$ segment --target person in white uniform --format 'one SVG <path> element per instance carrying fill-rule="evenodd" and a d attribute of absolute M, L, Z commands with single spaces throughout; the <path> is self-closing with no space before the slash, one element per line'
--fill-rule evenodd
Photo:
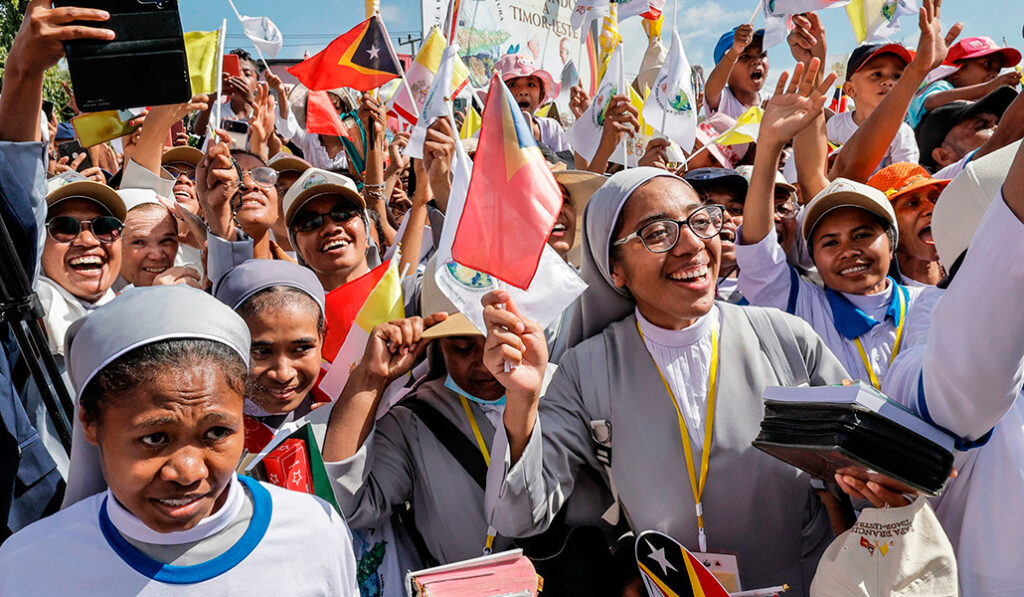
<path fill-rule="evenodd" d="M 922 289 L 904 287 L 888 276 L 898 238 L 897 222 L 891 203 L 880 190 L 846 179 L 837 179 L 822 190 L 806 207 L 801 231 L 824 285 L 824 289 L 800 278 L 795 269 L 787 264 L 785 252 L 775 234 L 773 199 L 776 172 L 781 151 L 788 141 L 822 114 L 824 98 L 821 85 L 815 93 L 813 82 L 820 63 L 815 58 L 806 70 L 800 64 L 786 90 L 787 77 L 781 77 L 774 97 L 769 103 L 761 125 L 756 156 L 736 252 L 739 269 L 739 289 L 751 304 L 779 308 L 807 320 L 851 374 L 879 388 L 892 360 L 898 352 L 906 315 Z M 831 84 L 832 76 L 822 82 Z"/>
<path fill-rule="evenodd" d="M 76 389 L 84 438 L 99 448 L 103 476 L 109 488 L 15 534 L 0 547 L 0 594 L 9 595 L 221 595 L 245 593 L 304 595 L 357 595 L 355 566 L 348 529 L 342 517 L 320 498 L 267 485 L 234 473 L 243 447 L 242 407 L 251 338 L 246 323 L 229 308 L 199 290 L 177 285 L 132 289 L 75 324 L 68 332 L 69 370 Z"/>
<path fill-rule="evenodd" d="M 988 597 L 1019 595 L 1024 591 L 1024 536 L 1019 532 L 1024 524 L 1024 419 L 1024 323 L 1013 300 L 992 300 L 996 297 L 1018 297 L 1024 284 L 1024 156 L 1019 142 L 969 164 L 941 195 L 933 217 L 934 235 L 940 258 L 952 264 L 948 290 L 928 290 L 908 320 L 906 348 L 894 363 L 883 387 L 887 395 L 958 438 L 955 463 L 958 473 L 932 504 L 956 552 L 962 595 Z M 879 507 L 904 505 L 900 491 L 846 477 L 846 490 L 855 497 L 866 497 Z"/>

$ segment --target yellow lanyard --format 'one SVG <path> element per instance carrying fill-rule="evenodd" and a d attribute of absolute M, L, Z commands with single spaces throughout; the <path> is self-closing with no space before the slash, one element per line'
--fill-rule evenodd
<path fill-rule="evenodd" d="M 704 439 L 702 449 L 699 482 L 695 469 L 691 446 L 686 424 L 677 400 L 672 390 L 652 355 L 652 360 L 671 399 L 676 410 L 681 440 L 683 447 L 687 469 L 692 491 L 695 498 L 695 508 L 698 527 L 700 552 L 707 552 L 707 542 L 703 519 L 702 495 L 705 488 L 707 479 L 712 441 L 717 383 L 718 347 L 718 329 L 712 329 L 711 336 L 712 345 L 707 398 L 707 408 Z M 643 340 L 643 334 L 638 321 L 637 328 Z"/>
<path fill-rule="evenodd" d="M 460 395 L 460 400 L 468 420 L 479 449 L 484 459 L 486 465 L 489 467 L 490 459 L 488 448 L 473 414 L 468 399 L 464 396 Z M 490 555 L 492 551 L 496 535 L 496 530 L 489 524 L 483 552 L 484 555 Z"/>
<path fill-rule="evenodd" d="M 900 321 L 896 331 L 896 337 L 889 363 L 890 366 L 898 354 L 901 344 L 902 334 L 905 321 L 906 304 L 903 295 L 899 292 L 899 288 L 894 288 L 894 292 L 896 292 L 900 303 Z M 862 361 L 867 372 L 871 383 L 876 389 L 881 390 L 881 386 L 870 360 L 860 338 L 855 338 L 854 342 L 860 354 Z"/>

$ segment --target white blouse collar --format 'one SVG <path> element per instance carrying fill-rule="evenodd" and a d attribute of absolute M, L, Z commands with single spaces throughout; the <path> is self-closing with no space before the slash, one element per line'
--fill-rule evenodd
<path fill-rule="evenodd" d="M 659 327 L 648 321 L 637 308 L 635 312 L 639 325 L 645 340 L 652 343 L 667 347 L 684 348 L 695 344 L 710 333 L 711 323 L 717 319 L 718 308 L 715 304 L 710 311 L 696 320 L 691 326 L 680 330 L 671 330 Z"/>

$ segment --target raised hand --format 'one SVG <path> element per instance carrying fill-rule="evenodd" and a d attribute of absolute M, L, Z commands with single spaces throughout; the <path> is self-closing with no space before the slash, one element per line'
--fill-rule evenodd
<path fill-rule="evenodd" d="M 753 25 L 748 23 L 739 26 L 735 33 L 731 50 L 733 55 L 733 56 L 738 58 L 749 44 L 753 41 L 754 33 Z"/>
<path fill-rule="evenodd" d="M 365 130 L 369 131 L 371 126 L 373 126 L 378 144 L 382 142 L 385 129 L 387 116 L 386 109 L 378 99 L 363 91 L 360 105 L 358 109 L 357 115 Z"/>
<path fill-rule="evenodd" d="M 265 161 L 269 159 L 268 143 L 275 130 L 276 118 L 275 113 L 276 105 L 274 96 L 269 94 L 269 87 L 267 83 L 259 83 L 255 101 L 253 117 L 250 121 L 250 146 L 255 154 Z"/>
<path fill-rule="evenodd" d="M 926 73 L 942 64 L 948 54 L 949 48 L 956 40 L 963 28 L 963 24 L 958 22 L 952 26 L 945 36 L 942 35 L 940 17 L 942 0 L 923 0 L 923 4 L 920 10 L 919 18 L 920 36 L 916 54 L 908 68 L 915 68 L 921 73 Z"/>
<path fill-rule="evenodd" d="M 402 173 L 410 165 L 410 158 L 402 153 L 408 143 L 410 136 L 410 132 L 400 132 L 395 135 L 388 148 L 389 158 L 389 163 L 385 173 L 385 178 Z"/>
<path fill-rule="evenodd" d="M 102 41 L 109 41 L 115 37 L 112 30 L 84 25 L 71 25 L 75 21 L 103 22 L 109 19 L 109 13 L 103 10 L 74 7 L 51 8 L 51 0 L 34 0 L 28 6 L 20 29 L 10 49 L 5 65 L 7 73 L 15 74 L 20 72 L 40 74 L 48 68 L 56 64 L 65 54 L 63 41 L 87 39 Z"/>
<path fill-rule="evenodd" d="M 827 46 L 824 27 L 817 13 L 812 12 L 793 16 L 792 20 L 794 27 L 793 31 L 788 35 L 787 40 L 793 56 L 797 62 L 809 63 L 811 59 L 816 57 L 824 63 L 827 52 Z"/>
<path fill-rule="evenodd" d="M 577 120 L 589 107 L 591 99 L 583 88 L 580 82 L 570 88 L 570 93 L 569 108 Z"/>
<path fill-rule="evenodd" d="M 668 158 L 667 151 L 671 143 L 668 139 L 660 138 L 655 138 L 648 142 L 644 155 L 638 161 L 638 166 L 649 166 L 663 169 L 667 169 Z"/>
<path fill-rule="evenodd" d="M 413 317 L 391 321 L 377 326 L 372 330 L 361 361 L 358 366 L 373 378 L 388 383 L 407 373 L 412 367 L 426 348 L 427 342 L 422 342 L 422 335 L 425 330 L 447 319 L 447 313 L 437 312 L 425 318 Z"/>
<path fill-rule="evenodd" d="M 612 97 L 605 114 L 601 143 L 602 148 L 612 150 L 619 145 L 625 135 L 634 136 L 639 130 L 639 112 L 626 95 L 617 95 Z"/>
<path fill-rule="evenodd" d="M 483 297 L 484 321 L 488 332 L 485 344 L 483 361 L 488 370 L 507 389 L 510 400 L 520 397 L 528 401 L 539 397 L 548 360 L 548 352 L 543 330 L 539 325 L 522 315 L 508 293 L 503 291 L 493 291 Z"/>
<path fill-rule="evenodd" d="M 423 162 L 428 174 L 428 180 L 434 196 L 443 206 L 447 207 L 447 200 L 450 189 L 450 172 L 452 160 L 455 150 L 456 135 L 448 118 L 440 118 L 429 126 L 425 137 L 423 152 L 424 157 Z M 421 180 L 417 178 L 417 184 Z"/>
<path fill-rule="evenodd" d="M 219 141 L 210 143 L 206 154 L 197 166 L 196 175 L 196 187 L 199 201 L 211 233 L 227 240 L 235 240 L 235 233 L 233 223 L 233 214 L 230 200 L 240 185 L 238 172 L 233 163 L 230 152 L 231 139 L 224 130 L 216 130 Z"/>
<path fill-rule="evenodd" d="M 758 142 L 759 146 L 782 146 L 812 122 L 822 112 L 829 92 L 836 78 L 836 73 L 831 73 L 816 87 L 815 81 L 822 62 L 815 57 L 806 68 L 803 63 L 798 63 L 794 69 L 791 81 L 786 71 L 780 76 L 774 95 L 768 103 L 760 127 Z"/>

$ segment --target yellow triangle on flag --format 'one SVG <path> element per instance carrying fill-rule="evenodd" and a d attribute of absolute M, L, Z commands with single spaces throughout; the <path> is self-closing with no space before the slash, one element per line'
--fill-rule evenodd
<path fill-rule="evenodd" d="M 756 142 L 759 131 L 759 125 L 765 112 L 758 106 L 754 106 L 745 111 L 737 120 L 737 124 L 715 139 L 715 143 L 722 146 L 726 146 Z"/>
<path fill-rule="evenodd" d="M 554 102 L 550 102 L 539 108 L 535 113 L 535 116 L 542 117 L 547 117 Z"/>
<path fill-rule="evenodd" d="M 393 258 L 386 272 L 371 292 L 356 316 L 354 323 L 367 332 L 371 331 L 374 326 L 405 317 L 398 264 L 399 260 Z"/>
<path fill-rule="evenodd" d="M 468 139 L 473 137 L 480 129 L 482 125 L 482 120 L 481 116 L 472 105 L 471 105 L 467 111 L 460 132 L 460 139 Z"/>
<path fill-rule="evenodd" d="M 190 81 L 193 95 L 215 93 L 217 89 L 217 79 L 220 68 L 220 61 L 219 30 L 209 31 L 184 32 L 184 37 Z"/>

